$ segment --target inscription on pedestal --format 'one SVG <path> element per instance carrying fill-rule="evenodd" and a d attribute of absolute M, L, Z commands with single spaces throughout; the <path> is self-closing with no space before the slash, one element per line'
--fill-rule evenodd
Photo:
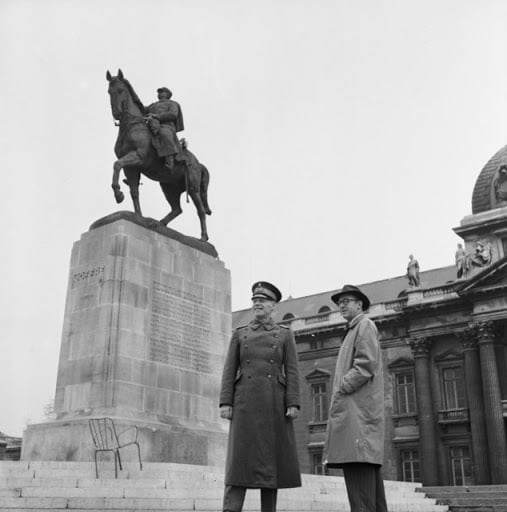
<path fill-rule="evenodd" d="M 92 280 L 96 280 L 104 276 L 105 266 L 96 266 L 96 267 L 89 269 L 85 271 L 77 272 L 73 273 L 71 277 L 71 289 L 81 284 L 88 284 Z"/>
<path fill-rule="evenodd" d="M 154 281 L 153 286 L 151 319 L 150 324 L 150 357 L 152 361 L 168 364 L 177 368 L 188 369 L 203 373 L 211 373 L 209 358 L 211 343 L 211 323 L 209 306 L 204 302 L 203 298 L 159 282 Z"/>

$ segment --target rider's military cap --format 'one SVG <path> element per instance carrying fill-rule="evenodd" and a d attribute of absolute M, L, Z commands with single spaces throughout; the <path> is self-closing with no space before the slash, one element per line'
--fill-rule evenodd
<path fill-rule="evenodd" d="M 172 96 L 172 92 L 166 87 L 161 87 L 157 89 L 157 93 L 164 92 L 170 97 Z"/>
<path fill-rule="evenodd" d="M 260 281 L 254 283 L 252 287 L 252 300 L 256 298 L 263 298 L 277 302 L 281 300 L 282 296 L 281 292 L 277 287 L 270 283 L 265 281 Z"/>

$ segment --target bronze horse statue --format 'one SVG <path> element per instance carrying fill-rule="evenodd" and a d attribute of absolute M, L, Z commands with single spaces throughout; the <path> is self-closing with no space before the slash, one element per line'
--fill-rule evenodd
<path fill-rule="evenodd" d="M 175 161 L 171 172 L 164 165 L 164 158 L 159 157 L 152 143 L 152 135 L 146 123 L 147 109 L 141 102 L 130 83 L 125 79 L 120 69 L 117 76 L 112 76 L 107 70 L 106 77 L 109 83 L 108 91 L 110 98 L 112 114 L 120 128 L 114 149 L 118 160 L 114 161 L 112 186 L 117 204 L 121 203 L 125 197 L 119 186 L 119 175 L 122 168 L 126 178 L 125 182 L 129 187 L 136 215 L 142 216 L 139 199 L 139 188 L 141 173 L 159 183 L 172 211 L 159 221 L 165 226 L 182 212 L 180 201 L 181 194 L 186 191 L 191 198 L 197 210 L 201 227 L 201 240 L 207 241 L 206 215 L 212 214 L 207 199 L 207 190 L 209 182 L 209 172 L 186 147 L 186 143 L 181 147 L 185 157 L 184 161 Z"/>

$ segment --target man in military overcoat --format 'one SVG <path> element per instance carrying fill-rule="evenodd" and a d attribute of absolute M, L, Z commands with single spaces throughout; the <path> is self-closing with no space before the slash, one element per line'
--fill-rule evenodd
<path fill-rule="evenodd" d="M 158 101 L 147 106 L 148 118 L 148 124 L 154 136 L 153 142 L 159 157 L 165 157 L 165 166 L 172 171 L 174 164 L 174 160 L 181 160 L 181 150 L 177 135 L 177 132 L 182 131 L 184 128 L 182 112 L 179 104 L 171 99 L 173 93 L 166 87 L 157 88 L 158 97 Z"/>
<path fill-rule="evenodd" d="M 384 487 L 381 471 L 384 447 L 384 391 L 381 350 L 376 326 L 363 312 L 369 308 L 370 302 L 367 296 L 357 287 L 346 284 L 341 291 L 332 296 L 332 300 L 338 305 L 340 313 L 348 323 L 348 329 L 340 347 L 336 367 L 323 456 L 323 462 L 332 468 L 342 468 L 350 504 L 351 512 L 387 512 Z"/>
<path fill-rule="evenodd" d="M 301 487 L 301 481 L 292 420 L 297 417 L 300 405 L 299 390 L 299 368 L 294 338 L 290 329 L 276 324 L 271 317 L 276 305 L 281 299 L 281 292 L 269 282 L 257 282 L 252 286 L 253 319 L 247 326 L 236 329 L 231 340 L 224 367 L 220 397 L 220 417 L 231 420 L 226 463 L 223 511 L 241 512 L 247 488 L 261 488 L 261 512 L 276 512 L 277 488 Z"/>

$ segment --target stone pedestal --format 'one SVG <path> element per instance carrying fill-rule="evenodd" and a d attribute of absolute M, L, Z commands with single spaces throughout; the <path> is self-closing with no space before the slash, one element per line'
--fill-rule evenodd
<path fill-rule="evenodd" d="M 27 427 L 23 441 L 22 459 L 57 460 L 93 460 L 93 444 L 88 428 L 88 418 L 111 416 L 121 429 L 134 425 L 138 426 L 143 460 L 186 463 L 221 466 L 224 462 L 228 423 L 219 418 L 218 397 L 223 363 L 231 332 L 230 273 L 216 256 L 213 246 L 178 235 L 179 241 L 171 237 L 174 232 L 159 225 L 155 229 L 139 225 L 139 220 L 126 213 L 103 219 L 73 245 L 55 400 L 57 420 Z M 136 458 L 136 449 L 123 451 L 125 460 Z"/>

